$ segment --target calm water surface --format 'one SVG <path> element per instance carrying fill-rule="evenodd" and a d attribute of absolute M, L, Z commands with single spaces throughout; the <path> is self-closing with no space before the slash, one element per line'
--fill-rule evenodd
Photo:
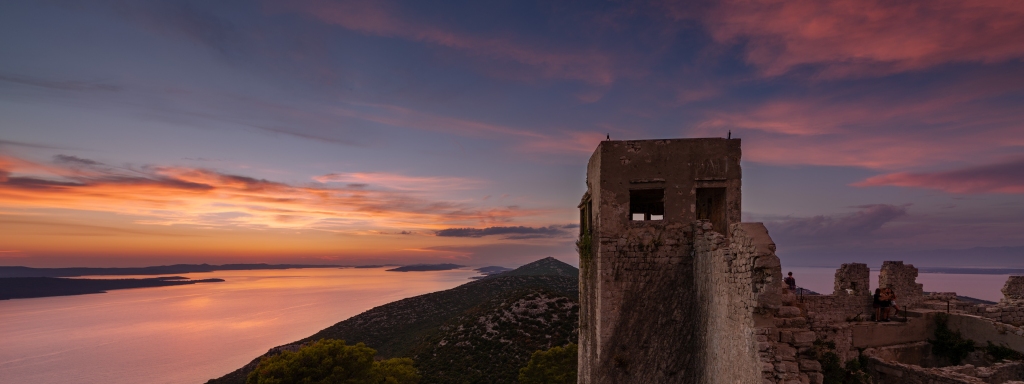
<path fill-rule="evenodd" d="M 0 301 L 0 383 L 201 383 L 239 368 L 270 348 L 306 337 L 326 327 L 376 306 L 404 298 L 454 287 L 467 282 L 477 272 L 466 270 L 398 273 L 375 269 L 331 269 L 232 271 L 185 274 L 188 278 L 223 278 L 225 282 L 169 287 L 117 290 L 102 294 Z"/>
<path fill-rule="evenodd" d="M 920 273 L 917 279 L 917 283 L 922 283 L 925 292 L 955 292 L 960 295 L 997 302 L 1003 297 L 1000 291 L 1010 275 L 957 274 L 935 273 Z M 799 286 L 824 294 L 831 294 L 834 290 L 834 276 L 837 268 L 801 267 L 787 267 L 783 266 L 783 274 L 793 272 Z M 878 278 L 878 268 L 872 268 L 870 282 L 872 291 L 877 288 Z"/>

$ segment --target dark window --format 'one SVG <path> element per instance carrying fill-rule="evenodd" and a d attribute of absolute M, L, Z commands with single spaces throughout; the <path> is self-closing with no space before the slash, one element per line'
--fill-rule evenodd
<path fill-rule="evenodd" d="M 696 218 L 699 220 L 710 220 L 714 231 L 727 236 L 726 219 L 726 209 L 725 205 L 726 199 L 726 188 L 696 188 Z"/>
<path fill-rule="evenodd" d="M 630 190 L 630 219 L 634 221 L 657 220 L 664 220 L 664 189 L 646 189 L 644 190 Z"/>
<path fill-rule="evenodd" d="M 580 233 L 581 235 L 592 232 L 592 226 L 591 222 L 592 212 L 592 203 L 589 199 L 583 204 L 581 204 L 580 209 Z"/>

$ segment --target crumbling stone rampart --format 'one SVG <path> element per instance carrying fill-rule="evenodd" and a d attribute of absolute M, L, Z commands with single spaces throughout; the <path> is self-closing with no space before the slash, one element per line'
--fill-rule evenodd
<path fill-rule="evenodd" d="M 919 272 L 913 265 L 905 264 L 901 261 L 884 261 L 879 273 L 879 287 L 892 289 L 896 295 L 896 301 L 899 306 L 906 308 L 916 308 L 924 299 L 923 285 L 915 282 Z"/>
<path fill-rule="evenodd" d="M 870 271 L 867 265 L 862 263 L 851 263 L 843 265 L 835 272 L 834 295 L 842 295 L 865 296 L 871 295 L 870 289 Z"/>
<path fill-rule="evenodd" d="M 710 222 L 697 223 L 695 234 L 695 266 L 701 297 L 708 299 L 705 340 L 707 358 L 705 362 L 705 376 L 715 383 L 756 383 L 762 381 L 762 362 L 771 362 L 770 358 L 760 349 L 758 339 L 767 343 L 772 314 L 781 307 L 782 293 L 778 287 L 782 279 L 780 262 L 775 253 L 775 246 L 762 223 L 740 223 L 731 225 L 731 241 L 727 243 L 723 235 L 713 231 Z"/>
<path fill-rule="evenodd" d="M 1010 276 L 1001 291 L 1004 296 L 1003 302 L 1013 302 L 1020 301 L 1024 302 L 1024 276 Z"/>

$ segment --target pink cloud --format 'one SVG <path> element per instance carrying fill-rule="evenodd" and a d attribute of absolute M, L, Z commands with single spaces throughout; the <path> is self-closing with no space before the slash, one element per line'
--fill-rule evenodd
<path fill-rule="evenodd" d="M 765 163 L 803 165 L 850 166 L 894 170 L 954 163 L 969 158 L 978 163 L 997 161 L 1000 156 L 1019 152 L 1024 145 L 1024 113 L 1014 104 L 1003 100 L 1019 94 L 1021 75 L 1014 71 L 997 71 L 981 76 L 950 78 L 937 85 L 914 89 L 883 90 L 876 87 L 867 86 L 839 91 L 826 91 L 797 96 L 780 96 L 759 104 L 727 106 L 709 113 L 687 135 L 723 136 L 731 129 L 735 137 L 744 138 L 744 159 Z"/>
<path fill-rule="evenodd" d="M 848 0 L 826 1 L 804 0 L 730 0 L 722 2 L 703 19 L 713 38 L 720 43 L 744 42 L 746 49 L 746 60 L 760 69 L 764 76 L 779 76 L 804 65 L 823 66 L 821 76 L 836 78 L 840 77 L 881 75 L 922 69 L 953 62 L 999 63 L 1024 57 L 1024 45 L 1019 42 L 1024 33 L 1024 2 L 1013 0 L 988 0 L 970 1 L 948 0 L 898 2 L 879 0 Z"/>
<path fill-rule="evenodd" d="M 853 185 L 858 187 L 889 186 L 910 187 L 936 189 L 951 193 L 964 194 L 989 193 L 1012 194 L 1024 194 L 1024 157 L 1016 160 L 993 164 L 965 168 L 943 172 L 927 173 L 911 173 L 905 172 L 885 174 L 869 178 Z"/>
<path fill-rule="evenodd" d="M 429 24 L 411 19 L 403 18 L 397 10 L 385 2 L 336 2 L 321 0 L 307 0 L 274 4 L 273 8 L 306 14 L 323 22 L 371 35 L 398 38 L 435 45 L 464 52 L 470 55 L 513 62 L 537 69 L 542 77 L 580 80 L 591 84 L 604 85 L 611 84 L 615 79 L 612 60 L 608 55 L 594 51 L 577 50 L 573 51 L 535 47 L 506 37 L 485 37 L 456 31 L 442 26 Z"/>

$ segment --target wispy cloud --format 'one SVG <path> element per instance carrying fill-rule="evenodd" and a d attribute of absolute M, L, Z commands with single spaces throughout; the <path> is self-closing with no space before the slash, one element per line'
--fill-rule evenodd
<path fill-rule="evenodd" d="M 1024 158 L 1004 162 L 970 167 L 941 172 L 923 173 L 912 173 L 906 172 L 892 173 L 874 176 L 852 185 L 860 187 L 889 186 L 910 187 L 936 189 L 951 193 L 964 194 L 991 193 L 1014 194 L 1024 194 Z"/>
<path fill-rule="evenodd" d="M 553 225 L 545 227 L 509 226 L 501 226 L 481 228 L 450 228 L 439 230 L 435 232 L 436 236 L 445 237 L 467 237 L 502 236 L 506 239 L 515 240 L 522 239 L 545 238 L 557 238 L 572 237 L 572 228 L 578 228 L 578 225 L 572 224 L 567 225 Z"/>
<path fill-rule="evenodd" d="M 876 76 L 922 69 L 949 63 L 995 63 L 1024 58 L 1024 45 L 1018 43 L 1018 36 L 1024 35 L 1024 2 L 996 0 L 970 1 L 943 0 L 920 2 L 895 2 L 879 0 L 844 0 L 823 2 L 811 0 L 731 0 L 719 3 L 703 20 L 714 39 L 722 43 L 738 43 L 744 45 L 746 61 L 757 67 L 764 76 L 777 76 L 808 67 L 814 68 L 818 76 L 829 78 Z"/>
<path fill-rule="evenodd" d="M 441 132 L 473 137 L 502 136 L 509 137 L 542 139 L 546 136 L 533 131 L 495 124 L 446 116 L 441 116 L 395 105 L 358 103 L 360 104 L 352 104 L 348 107 L 335 107 L 330 109 L 331 113 L 340 116 L 356 118 L 364 120 L 399 127 L 428 131 Z"/>
<path fill-rule="evenodd" d="M 73 165 L 96 166 L 104 164 L 94 160 L 86 159 L 75 156 L 59 154 L 54 156 L 54 161 L 58 163 Z"/>
<path fill-rule="evenodd" d="M 415 19 L 403 17 L 395 5 L 388 2 L 341 2 L 321 0 L 306 0 L 275 4 L 274 8 L 302 13 L 324 22 L 370 35 L 399 38 L 460 51 L 472 56 L 509 61 L 534 68 L 540 77 L 578 80 L 593 84 L 604 85 L 612 83 L 616 77 L 611 57 L 600 52 L 574 49 L 539 48 L 508 37 L 486 37 Z"/>
<path fill-rule="evenodd" d="M 471 189 L 479 187 L 483 182 L 467 178 L 451 177 L 428 177 L 410 176 L 391 173 L 370 172 L 364 173 L 356 172 L 354 173 L 333 173 L 315 177 L 314 180 L 323 183 L 348 183 L 350 188 L 377 187 L 388 189 L 411 191 L 438 190 L 450 190 Z"/>
<path fill-rule="evenodd" d="M 9 74 L 0 74 L 0 82 L 4 82 L 43 88 L 64 91 L 77 91 L 81 92 L 92 91 L 112 92 L 121 91 L 123 88 L 117 85 L 97 82 L 93 82 L 72 80 L 63 80 L 49 79 Z"/>

